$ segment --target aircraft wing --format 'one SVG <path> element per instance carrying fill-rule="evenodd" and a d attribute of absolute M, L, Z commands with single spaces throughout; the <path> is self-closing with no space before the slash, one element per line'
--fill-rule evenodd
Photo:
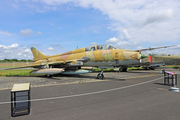
<path fill-rule="evenodd" d="M 53 65 L 58 64 L 66 64 L 71 63 L 72 64 L 76 64 L 80 62 L 87 62 L 91 59 L 88 57 L 84 57 L 80 59 L 78 59 L 64 60 L 54 61 L 56 62 L 50 61 L 47 63 Z"/>
<path fill-rule="evenodd" d="M 35 64 L 37 65 L 29 65 L 21 67 L 8 68 L 4 70 L 18 69 L 23 68 L 28 68 L 32 67 L 33 68 L 37 68 L 45 65 L 39 65 Z"/>
<path fill-rule="evenodd" d="M 150 47 L 147 49 L 136 50 L 134 51 L 139 52 L 151 50 L 164 48 L 178 46 L 176 45 L 171 45 L 173 46 L 168 46 L 158 47 L 150 48 Z"/>
<path fill-rule="evenodd" d="M 42 67 L 42 66 L 57 65 L 62 65 L 62 66 L 66 64 L 69 64 L 69 66 L 79 66 L 83 65 L 83 62 L 87 62 L 91 59 L 87 57 L 82 57 L 84 58 L 78 59 L 66 60 L 56 61 L 52 62 L 54 61 L 43 60 L 43 62 L 40 62 L 32 65 L 22 66 L 24 67 L 19 67 L 4 69 L 7 70 L 14 69 L 27 68 L 31 67 L 36 68 Z"/>

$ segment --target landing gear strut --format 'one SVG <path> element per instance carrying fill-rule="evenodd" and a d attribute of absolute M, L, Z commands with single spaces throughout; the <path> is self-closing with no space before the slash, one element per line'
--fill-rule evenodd
<path fill-rule="evenodd" d="M 97 79 L 104 79 L 103 70 L 102 68 L 101 71 L 97 76 Z"/>

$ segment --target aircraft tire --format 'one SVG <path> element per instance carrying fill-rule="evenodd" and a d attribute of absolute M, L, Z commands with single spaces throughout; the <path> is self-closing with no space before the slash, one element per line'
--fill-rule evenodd
<path fill-rule="evenodd" d="M 100 72 L 97 76 L 97 79 L 104 79 L 104 75 L 102 73 L 100 76 Z"/>
<path fill-rule="evenodd" d="M 155 68 L 151 67 L 150 68 L 151 70 L 155 70 Z"/>
<path fill-rule="evenodd" d="M 127 68 L 120 68 L 119 71 L 122 72 L 127 72 Z"/>
<path fill-rule="evenodd" d="M 127 68 L 125 68 L 124 67 L 123 72 L 127 72 Z"/>
<path fill-rule="evenodd" d="M 52 75 L 47 75 L 48 78 L 52 78 L 54 76 Z"/>
<path fill-rule="evenodd" d="M 145 67 L 145 70 L 149 70 L 149 67 Z"/>
<path fill-rule="evenodd" d="M 104 79 L 104 75 L 102 73 L 102 78 L 100 79 Z"/>

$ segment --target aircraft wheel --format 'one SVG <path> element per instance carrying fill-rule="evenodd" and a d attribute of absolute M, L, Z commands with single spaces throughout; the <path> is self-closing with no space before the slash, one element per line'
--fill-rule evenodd
<path fill-rule="evenodd" d="M 100 76 L 100 72 L 97 76 L 97 79 L 104 79 L 104 75 L 102 73 Z"/>
<path fill-rule="evenodd" d="M 47 77 L 52 78 L 54 76 L 52 75 L 47 75 Z"/>
<path fill-rule="evenodd" d="M 155 70 L 155 68 L 151 67 L 150 68 L 151 70 Z"/>
<path fill-rule="evenodd" d="M 102 73 L 102 78 L 100 79 L 104 79 L 104 75 Z"/>
<path fill-rule="evenodd" d="M 122 72 L 127 72 L 127 68 L 120 68 L 119 71 Z"/>
<path fill-rule="evenodd" d="M 54 75 L 50 75 L 49 78 L 52 78 L 53 76 Z"/>
<path fill-rule="evenodd" d="M 146 70 L 149 70 L 150 68 L 151 67 L 146 67 Z"/>
<path fill-rule="evenodd" d="M 125 68 L 124 67 L 123 72 L 127 72 L 127 68 Z"/>

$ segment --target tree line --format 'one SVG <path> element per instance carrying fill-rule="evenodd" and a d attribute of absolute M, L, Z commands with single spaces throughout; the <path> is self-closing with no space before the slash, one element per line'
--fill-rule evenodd
<path fill-rule="evenodd" d="M 3 59 L 5 60 L 0 60 L 0 62 L 33 62 L 33 60 L 27 59 L 29 60 L 23 59 L 20 60 L 16 59 Z"/>

